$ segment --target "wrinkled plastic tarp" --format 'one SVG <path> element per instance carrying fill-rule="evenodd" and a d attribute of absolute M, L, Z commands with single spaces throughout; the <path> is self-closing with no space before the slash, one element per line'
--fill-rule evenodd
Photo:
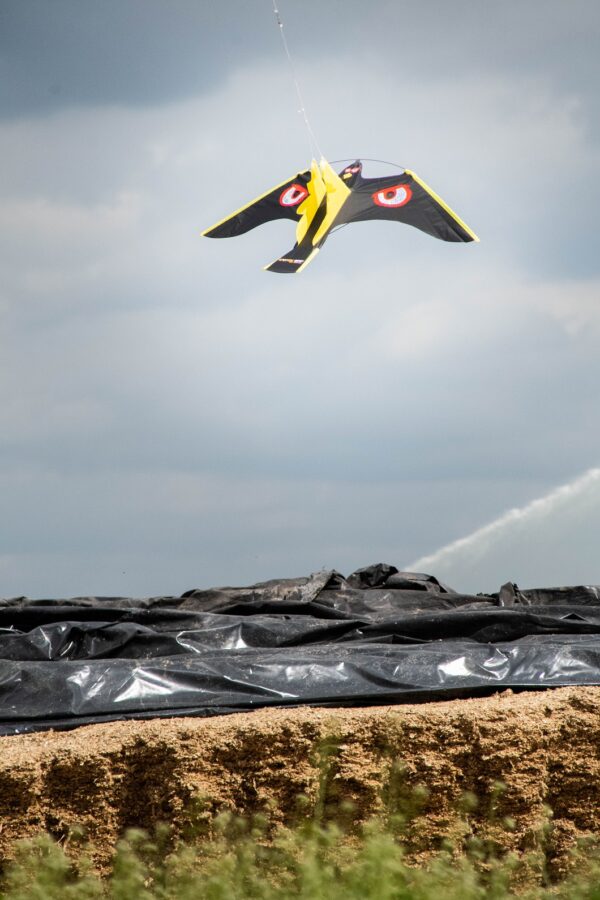
<path fill-rule="evenodd" d="M 305 704 L 339 706 L 383 704 L 466 696 L 498 690 L 600 684 L 600 587 L 588 586 L 521 591 L 509 582 L 496 594 L 463 595 L 454 591 L 431 576 L 401 572 L 392 566 L 378 563 L 346 577 L 330 570 L 304 578 L 272 581 L 248 587 L 189 591 L 181 596 L 137 599 L 90 597 L 61 600 L 0 599 L 0 734 L 12 734 L 112 720 L 180 715 L 212 715 L 261 707 Z"/>

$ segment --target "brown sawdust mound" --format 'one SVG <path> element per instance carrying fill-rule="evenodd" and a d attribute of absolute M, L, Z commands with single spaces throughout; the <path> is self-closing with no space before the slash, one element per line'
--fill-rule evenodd
<path fill-rule="evenodd" d="M 513 694 L 509 691 L 484 698 L 358 709 L 295 708 L 262 710 L 212 718 L 180 718 L 93 725 L 74 730 L 0 738 L 0 853 L 7 860 L 16 840 L 46 831 L 67 844 L 74 825 L 83 828 L 94 846 L 98 867 L 106 866 L 118 837 L 130 826 L 152 829 L 159 822 L 169 822 L 180 835 L 225 809 L 248 815 L 272 805 L 274 816 L 289 824 L 299 815 L 297 798 L 301 794 L 339 812 L 339 800 L 351 801 L 358 821 L 381 810 L 387 796 L 423 785 L 429 794 L 409 828 L 410 856 L 416 860 L 429 854 L 459 823 L 458 804 L 466 791 L 477 795 L 480 805 L 467 817 L 470 832 L 494 838 L 501 848 L 522 853 L 538 847 L 547 817 L 546 807 L 553 809 L 553 825 L 545 841 L 553 872 L 560 874 L 577 839 L 600 830 L 600 686 Z M 500 822 L 506 815 L 515 820 L 510 832 Z M 325 746 L 330 746 L 328 767 L 321 765 Z M 507 788 L 497 797 L 497 782 L 504 782 Z M 391 773 L 403 769 L 401 784 Z"/>

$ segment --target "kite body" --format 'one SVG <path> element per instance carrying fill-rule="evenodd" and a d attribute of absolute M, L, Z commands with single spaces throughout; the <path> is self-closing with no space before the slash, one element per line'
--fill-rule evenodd
<path fill-rule="evenodd" d="M 312 260 L 335 227 L 362 220 L 379 219 L 403 222 L 444 241 L 465 242 L 479 241 L 475 234 L 438 195 L 413 172 L 406 170 L 399 174 L 381 178 L 362 178 L 362 161 L 357 160 L 337 174 L 324 158 L 318 164 L 314 159 L 309 170 L 300 172 L 265 193 L 203 232 L 204 236 L 217 238 L 234 237 L 274 219 L 290 219 L 296 222 L 296 243 L 292 249 L 265 268 L 269 271 L 281 273 L 298 273 Z"/>

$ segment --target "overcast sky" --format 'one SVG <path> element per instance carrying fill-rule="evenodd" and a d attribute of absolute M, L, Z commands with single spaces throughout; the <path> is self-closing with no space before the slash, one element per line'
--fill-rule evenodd
<path fill-rule="evenodd" d="M 330 566 L 345 572 L 378 560 L 405 567 L 577 478 L 599 463 L 600 267 L 598 232 L 600 137 L 600 8 L 595 0 L 424 0 L 419 5 L 392 0 L 280 0 L 279 5 L 313 129 L 328 160 L 371 156 L 412 168 L 441 194 L 481 238 L 481 244 L 450 245 L 391 222 L 362 222 L 339 231 L 302 275 L 285 278 L 261 270 L 293 245 L 293 223 L 276 221 L 235 240 L 208 241 L 199 232 L 248 200 L 308 165 L 309 146 L 269 0 L 0 0 L 0 595 L 173 594 L 194 587 L 299 575 Z M 458 590 L 493 590 L 510 578 L 526 586 L 600 581 L 600 561 L 593 535 L 600 535 L 600 493 L 594 476 L 572 490 L 480 546 L 475 569 L 463 551 L 431 558 Z M 366 163 L 366 175 L 393 171 Z"/>

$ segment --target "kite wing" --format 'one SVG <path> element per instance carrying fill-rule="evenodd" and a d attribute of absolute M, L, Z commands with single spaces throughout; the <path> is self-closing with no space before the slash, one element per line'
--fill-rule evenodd
<path fill-rule="evenodd" d="M 458 242 L 480 241 L 478 237 L 432 189 L 413 172 L 406 170 L 401 174 L 382 178 L 362 178 L 359 168 L 346 182 L 352 191 L 336 218 L 335 225 L 371 219 L 393 220 L 411 225 L 434 237 L 445 241 Z"/>
<path fill-rule="evenodd" d="M 298 208 L 308 196 L 308 186 L 311 176 L 311 171 L 304 171 L 277 185 L 209 228 L 202 232 L 203 236 L 218 238 L 232 237 L 245 233 L 258 226 L 268 221 L 279 219 L 291 219 L 297 221 L 299 217 Z"/>

